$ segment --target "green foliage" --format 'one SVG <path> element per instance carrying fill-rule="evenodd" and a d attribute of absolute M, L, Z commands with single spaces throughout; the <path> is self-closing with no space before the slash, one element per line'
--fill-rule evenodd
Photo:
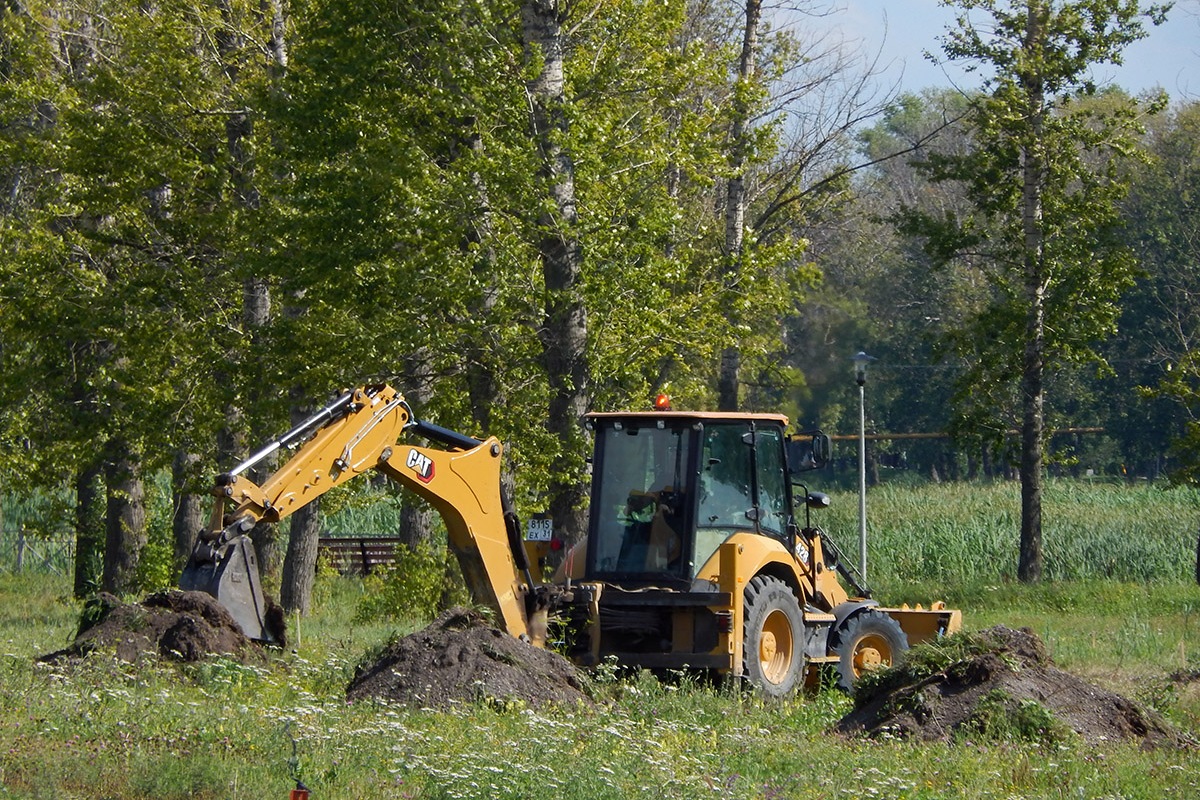
<path fill-rule="evenodd" d="M 1054 385 L 1047 378 L 1066 364 L 1106 364 L 1096 344 L 1115 334 L 1122 293 L 1134 283 L 1135 260 L 1124 234 L 1119 204 L 1128 190 L 1127 166 L 1137 157 L 1142 115 L 1162 109 L 1163 98 L 1140 102 L 1117 91 L 1097 95 L 1091 76 L 1092 65 L 1120 61 L 1124 47 L 1145 35 L 1143 21 L 1160 22 L 1164 8 L 1119 0 L 1074 2 L 963 0 L 952 5 L 982 12 L 985 26 L 964 12 L 943 42 L 947 57 L 989 70 L 982 92 L 969 98 L 962 122 L 967 141 L 961 149 L 931 151 L 918 166 L 931 183 L 952 185 L 956 202 L 946 205 L 938 196 L 904 200 L 897 218 L 899 229 L 919 243 L 932 264 L 971 276 L 971 299 L 962 317 L 939 330 L 941 351 L 955 359 L 952 432 L 1000 446 L 1001 432 L 1020 425 L 1021 527 L 1018 574 L 1023 581 L 1039 581 L 1043 572 L 1040 496 L 1046 453 L 1046 397 L 1051 390 L 1070 393 L 1070 385 Z"/>
<path fill-rule="evenodd" d="M 97 445 L 116 432 L 153 462 L 163 465 L 172 426 L 163 420 L 215 409 L 210 369 L 216 333 L 228 320 L 229 306 L 215 297 L 210 284 L 215 254 L 228 242 L 227 172 L 220 156 L 227 135 L 222 114 L 205 113 L 224 106 L 222 64 L 203 43 L 223 24 L 215 8 L 196 14 L 168 3 L 150 13 L 119 2 L 101 2 L 63 14 L 44 4 L 25 4 L 19 13 L 32 23 L 18 44 L 45 59 L 32 72 L 55 85 L 48 101 L 54 112 L 30 133 L 50 144 L 31 167 L 53 171 L 57 178 L 40 186 L 6 232 L 11 241 L 34 246 L 30 261 L 27 246 L 4 248 L 0 258 L 18 258 L 0 269 L 0 293 L 20 297 L 6 315 L 31 344 L 5 373 L 5 382 L 25 380 L 46 390 L 30 397 L 38 411 L 26 429 L 36 461 L 58 472 L 78 461 L 95 461 Z M 56 62 L 48 51 L 65 42 L 68 56 Z M 49 396 L 77 398 L 73 405 L 41 402 Z M 5 357 L 18 355 L 4 346 Z"/>
<path fill-rule="evenodd" d="M 385 571 L 367 577 L 364 581 L 364 595 L 355 614 L 355 621 L 362 622 L 378 620 L 428 621 L 434 616 L 443 593 L 447 562 L 447 548 L 441 544 L 423 542 L 412 548 L 398 548 L 394 562 Z"/>
<path fill-rule="evenodd" d="M 266 5 L 241 0 L 208 6 L 99 0 L 68 4 L 36 0 L 0 7 L 0 411 L 0 477 L 12 492 L 61 486 L 63 476 L 101 460 L 107 442 L 119 437 L 156 470 L 184 445 L 211 466 L 219 427 L 254 442 L 286 426 L 287 405 L 361 380 L 399 380 L 421 415 L 466 432 L 500 434 L 522 513 L 542 509 L 556 463 L 582 468 L 581 438 L 556 439 L 545 426 L 550 392 L 540 338 L 547 300 L 536 253 L 543 196 L 529 128 L 526 85 L 538 59 L 521 60 L 518 3 L 379 3 L 311 0 L 290 4 L 284 43 Z M 642 407 L 659 388 L 671 391 L 680 407 L 711 406 L 715 357 L 735 343 L 743 354 L 747 407 L 784 409 L 800 420 L 838 425 L 848 414 L 832 344 L 888 336 L 885 355 L 896 363 L 930 363 L 929 335 L 963 329 L 961 357 L 998 380 L 974 384 L 972 421 L 1007 428 L 1015 392 L 999 378 L 1014 362 L 995 346 L 1016 329 L 1012 289 L 979 290 L 995 273 L 968 256 L 932 272 L 928 256 L 884 233 L 881 207 L 859 207 L 850 226 L 835 203 L 853 184 L 814 174 L 844 156 L 845 132 L 822 145 L 838 154 L 790 150 L 783 116 L 766 116 L 750 135 L 751 197 L 746 253 L 731 284 L 718 207 L 730 169 L 730 114 L 762 103 L 804 63 L 804 34 L 764 26 L 756 82 L 731 83 L 739 19 L 725 7 L 618 0 L 595 7 L 567 4 L 565 141 L 575 159 L 592 408 Z M 1107 203 L 1130 177 L 1096 155 L 1130 150 L 1131 106 L 1113 93 L 1055 106 L 1047 120 L 1059 142 L 1047 156 L 1077 171 L 1052 184 L 1051 251 L 1063 279 L 1050 291 L 1052 338 L 1071 357 L 1089 358 L 1129 272 Z M 1134 325 L 1168 319 L 1153 302 L 1156 291 L 1186 284 L 1187 198 L 1188 114 L 1178 115 L 1178 131 L 1156 133 L 1161 164 L 1142 173 L 1140 251 L 1178 268 L 1143 296 Z M 922 371 L 879 383 L 879 419 L 907 429 L 944 429 L 951 373 Z M 991 149 L 967 170 L 997 192 L 980 201 L 990 215 L 1012 208 L 1012 182 L 1013 132 L 992 115 L 934 155 Z M 876 156 L 969 101 L 942 96 L 939 107 L 905 100 L 864 145 Z M 1066 55 L 1060 76 L 1085 59 L 1104 61 L 1138 32 L 1133 4 L 1124 4 L 1111 31 Z M 1011 252 L 1012 226 L 965 216 L 938 256 L 978 238 L 993 257 Z M 153 513 L 140 581 L 149 588 L 169 582 L 169 525 Z M 896 158 L 872 188 L 894 184 L 954 210 L 963 196 L 910 179 Z M 1116 404 L 1073 376 L 1056 387 L 1064 416 Z M 1055 32 L 1082 44 L 1108 4 L 1072 4 Z M 244 291 L 259 282 L 271 291 L 275 312 L 266 326 L 246 327 Z M 851 267 L 829 276 L 819 306 L 810 301 L 819 259 L 828 268 L 834 241 Z M 349 524 L 394 531 L 387 507 Z M 1136 574 L 1128 549 L 1112 550 L 1112 575 Z M 994 112 L 1011 94 L 969 99 L 980 112 Z M 1162 388 L 1189 407 L 1188 378 Z M 1175 348 L 1175 375 L 1190 376 L 1196 368 Z M 1155 443 L 1180 424 L 1163 411 Z M 1156 455 L 1147 434 L 1122 438 Z M 72 523 L 66 516 L 37 520 L 47 530 Z M 1126 421 L 1141 419 L 1140 408 L 1122 405 Z M 1137 385 L 1157 384 L 1149 369 Z"/>
<path fill-rule="evenodd" d="M 1097 96 L 1089 78 L 1091 65 L 1119 60 L 1122 48 L 1144 35 L 1142 18 L 1158 19 L 1162 9 L 1120 2 L 1044 3 L 1031 0 L 1006 8 L 970 1 L 960 6 L 985 10 L 993 23 L 987 30 L 964 21 L 945 39 L 946 56 L 995 69 L 982 94 L 972 97 L 964 122 L 973 142 L 968 151 L 931 153 L 921 165 L 933 182 L 950 181 L 961 187 L 966 204 L 955 210 L 909 207 L 902 215 L 904 231 L 922 237 L 927 251 L 939 264 L 965 264 L 987 283 L 980 306 L 949 339 L 951 352 L 968 360 L 972 368 L 960 377 L 960 403 L 994 415 L 1007 394 L 992 389 L 1027 373 L 1026 357 L 1034 300 L 1044 318 L 1036 334 L 1049 364 L 1096 360 L 1095 343 L 1114 333 L 1121 293 L 1133 283 L 1133 259 L 1120 233 L 1119 203 L 1128 188 L 1121 168 L 1136 154 L 1142 114 L 1161 107 L 1161 99 L 1143 104 L 1116 91 Z"/>
<path fill-rule="evenodd" d="M 167 473 L 160 473 L 145 481 L 147 528 L 147 542 L 138 559 L 137 581 L 140 592 L 150 592 L 171 588 L 175 585 L 174 534 L 172 526 L 172 503 L 170 477 Z"/>
<path fill-rule="evenodd" d="M 347 483 L 330 491 L 321 497 L 321 515 L 323 528 L 333 534 L 358 535 L 388 535 L 400 528 L 400 491 L 390 485 L 382 490 L 376 481 L 365 480 Z"/>
<path fill-rule="evenodd" d="M 1151 121 L 1145 143 L 1152 162 L 1132 175 L 1132 190 L 1126 208 L 1144 274 L 1126 303 L 1123 325 L 1144 335 L 1127 339 L 1117 356 L 1143 364 L 1129 384 L 1142 387 L 1141 392 L 1129 391 L 1151 409 L 1153 426 L 1138 426 L 1137 435 L 1162 445 L 1164 436 L 1174 437 L 1173 453 L 1178 463 L 1174 479 L 1194 485 L 1197 481 L 1200 432 L 1195 424 L 1200 370 L 1188 342 L 1200 326 L 1200 310 L 1196 306 L 1196 233 L 1200 220 L 1195 211 L 1194 199 L 1200 188 L 1194 166 L 1200 146 L 1200 105 L 1188 102 Z M 1148 414 L 1129 415 L 1130 428 Z"/>
<path fill-rule="evenodd" d="M 886 669 L 875 670 L 863 674 L 855 685 L 854 697 L 856 706 L 865 706 L 875 698 L 889 694 L 901 687 L 918 683 L 932 676 L 945 671 L 971 658 L 991 651 L 995 647 L 986 637 L 966 630 L 948 637 L 932 639 L 914 646 L 906 652 L 903 662 Z"/>
<path fill-rule="evenodd" d="M 980 740 L 992 742 L 1025 742 L 1046 745 L 1056 745 L 1072 738 L 1073 731 L 1044 706 L 1035 700 L 1017 700 L 1002 690 L 990 691 L 979 703 L 975 711 L 957 734 L 959 740 L 976 742 Z"/>

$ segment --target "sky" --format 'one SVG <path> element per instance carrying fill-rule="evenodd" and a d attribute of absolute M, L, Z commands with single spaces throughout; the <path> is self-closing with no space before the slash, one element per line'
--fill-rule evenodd
<path fill-rule="evenodd" d="M 926 50 L 940 54 L 939 38 L 954 21 L 956 11 L 941 6 L 938 0 L 834 0 L 835 13 L 824 20 L 834 34 L 840 33 L 850 43 L 858 40 L 863 51 L 880 53 L 880 64 L 884 69 L 884 82 L 898 82 L 903 90 L 914 91 L 927 87 L 959 85 L 965 88 L 975 88 L 982 82 L 978 74 L 966 74 L 954 65 L 944 68 L 931 63 L 921 55 Z M 1134 93 L 1158 87 L 1165 89 L 1174 100 L 1200 99 L 1200 0 L 1177 0 L 1165 23 L 1157 27 L 1150 26 L 1150 36 L 1128 47 L 1122 67 L 1104 66 L 1098 68 L 1094 76 L 1098 83 L 1114 83 Z"/>

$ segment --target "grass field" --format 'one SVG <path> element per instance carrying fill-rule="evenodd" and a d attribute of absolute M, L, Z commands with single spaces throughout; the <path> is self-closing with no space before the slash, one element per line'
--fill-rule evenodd
<path fill-rule="evenodd" d="M 1126 742 L 1091 748 L 1069 737 L 1049 744 L 1005 739 L 933 745 L 843 740 L 827 732 L 850 702 L 834 690 L 771 704 L 750 693 L 683 677 L 663 683 L 645 675 L 594 677 L 598 708 L 543 711 L 483 702 L 442 713 L 344 701 L 344 690 L 356 664 L 391 635 L 416 627 L 352 622 L 363 589 L 358 581 L 323 577 L 318 612 L 291 625 L 295 649 L 258 668 L 222 660 L 183 667 L 154 661 L 129 665 L 98 656 L 72 667 L 46 667 L 33 659 L 71 641 L 78 612 L 64 578 L 0 575 L 0 798 L 285 798 L 299 776 L 318 798 L 922 798 L 1200 798 L 1200 753 L 1141 750 Z M 884 602 L 942 597 L 964 608 L 968 627 L 1029 626 L 1046 639 L 1059 666 L 1151 705 L 1191 736 L 1200 738 L 1200 684 L 1169 680 L 1171 673 L 1200 670 L 1200 589 L 1192 580 L 1198 512 L 1191 494 L 1143 487 L 1053 485 L 1048 494 L 1046 540 L 1049 581 L 1033 587 L 1013 583 L 1015 492 L 1013 486 L 882 488 L 871 493 L 871 576 Z M 846 494 L 821 520 L 851 550 L 857 527 L 855 498 Z"/>

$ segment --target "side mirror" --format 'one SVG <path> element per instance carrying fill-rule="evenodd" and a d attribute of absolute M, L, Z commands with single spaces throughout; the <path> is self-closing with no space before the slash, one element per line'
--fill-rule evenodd
<path fill-rule="evenodd" d="M 830 438 L 826 434 L 819 432 L 810 432 L 789 436 L 787 443 L 787 455 L 789 472 L 793 475 L 825 466 L 830 461 L 832 448 Z"/>

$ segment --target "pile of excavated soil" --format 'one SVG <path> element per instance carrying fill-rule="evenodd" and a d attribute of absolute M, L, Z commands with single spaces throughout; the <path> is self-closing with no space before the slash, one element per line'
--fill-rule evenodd
<path fill-rule="evenodd" d="M 576 666 L 562 656 L 533 646 L 491 626 L 478 613 L 458 606 L 443 613 L 428 627 L 391 643 L 374 662 L 359 667 L 347 690 L 348 700 L 379 699 L 421 708 L 446 708 L 457 703 L 484 702 L 507 703 L 517 701 L 536 708 L 554 705 L 592 704 Z"/>
<path fill-rule="evenodd" d="M 141 603 L 125 604 L 110 594 L 102 593 L 88 603 L 84 611 L 79 634 L 69 647 L 42 657 L 42 661 L 59 661 L 82 657 L 95 650 L 113 651 L 121 659 L 132 662 L 147 655 L 186 662 L 198 661 L 210 655 L 230 656 L 244 662 L 260 661 L 263 656 L 260 647 L 245 636 L 237 622 L 213 597 L 203 592 L 171 590 L 148 595 Z M 273 606 L 271 612 L 282 622 L 282 614 Z"/>
<path fill-rule="evenodd" d="M 1034 701 L 1090 744 L 1108 741 L 1133 740 L 1146 747 L 1185 746 L 1189 743 L 1157 714 L 1124 697 L 1102 689 L 1053 666 L 1043 642 L 1029 629 L 1015 630 L 1000 626 L 975 634 L 982 650 L 929 676 L 896 687 L 883 681 L 876 692 L 859 693 L 855 709 L 838 723 L 838 731 L 848 734 L 889 735 L 928 741 L 951 739 L 960 734 L 969 738 L 1001 703 L 1005 712 L 1019 716 L 1023 705 Z"/>

